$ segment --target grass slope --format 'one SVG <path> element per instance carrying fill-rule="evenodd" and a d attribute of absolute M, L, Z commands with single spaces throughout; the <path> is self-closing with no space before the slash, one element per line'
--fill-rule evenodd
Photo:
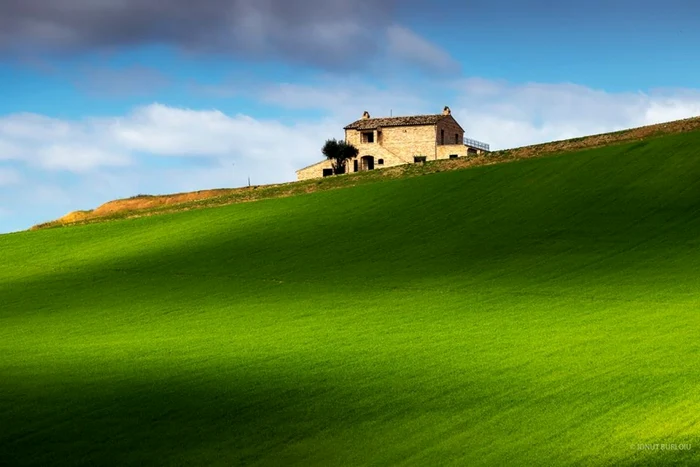
<path fill-rule="evenodd" d="M 0 236 L 0 462 L 12 465 L 170 464 L 271 465 L 393 464 L 464 465 L 659 465 L 700 463 L 700 351 L 700 133 L 688 133 L 566 155 L 403 179 L 305 195 L 125 221 Z M 691 443 L 693 449 L 680 451 L 638 449 L 639 444 Z"/>
<path fill-rule="evenodd" d="M 31 230 L 79 225 L 121 219 L 142 217 L 182 211 L 297 195 L 383 181 L 389 178 L 404 178 L 511 161 L 632 142 L 642 142 L 648 139 L 670 134 L 678 134 L 700 130 L 700 117 L 686 119 L 634 128 L 610 133 L 599 134 L 486 153 L 482 155 L 465 157 L 453 160 L 436 160 L 421 164 L 409 164 L 365 172 L 346 174 L 341 176 L 295 182 L 228 189 L 220 189 L 165 195 L 140 195 L 125 199 L 110 201 L 93 210 L 74 211 L 59 219 L 33 226 Z"/>

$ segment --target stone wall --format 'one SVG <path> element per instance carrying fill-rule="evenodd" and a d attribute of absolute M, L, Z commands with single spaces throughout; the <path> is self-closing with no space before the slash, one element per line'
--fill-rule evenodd
<path fill-rule="evenodd" d="M 446 145 L 463 144 L 464 131 L 454 119 L 451 116 L 442 120 L 437 124 L 436 133 L 436 140 L 438 145 L 448 144 Z M 442 135 L 444 133 L 444 140 L 443 142 Z"/>
<path fill-rule="evenodd" d="M 436 126 L 436 159 L 448 159 L 452 156 L 467 157 L 467 149 L 463 143 L 464 131 L 452 116 L 450 116 L 441 120 Z"/>
<path fill-rule="evenodd" d="M 398 132 L 399 128 L 385 128 L 380 131 L 376 130 L 372 131 L 374 139 L 374 143 L 362 143 L 362 131 L 354 130 L 346 130 L 346 141 L 359 149 L 358 159 L 368 155 L 373 156 L 375 159 L 375 168 L 389 167 L 413 162 L 413 156 L 407 156 L 405 151 L 401 152 L 401 147 L 395 143 L 404 136 Z M 351 160 L 350 165 L 350 171 L 353 172 L 353 163 Z M 383 159 L 383 164 L 376 164 L 379 159 Z M 397 146 L 399 150 L 396 150 Z"/>
<path fill-rule="evenodd" d="M 483 149 L 471 147 L 467 145 L 465 145 L 465 148 L 467 148 L 467 153 L 473 155 L 480 155 L 485 153 L 486 151 L 483 150 Z"/>
<path fill-rule="evenodd" d="M 360 151 L 360 156 L 367 155 L 383 158 L 385 162 L 384 167 L 412 163 L 414 156 L 423 155 L 431 160 L 436 158 L 436 146 L 435 125 L 424 125 L 420 126 L 388 127 L 372 131 L 375 143 L 362 143 L 362 131 L 354 130 L 346 130 L 346 141 L 356 146 Z"/>
<path fill-rule="evenodd" d="M 296 171 L 298 181 L 304 180 L 323 177 L 323 169 L 332 169 L 332 162 L 328 160 L 324 160 L 312 165 Z"/>
<path fill-rule="evenodd" d="M 452 144 L 450 145 L 441 145 L 437 146 L 437 159 L 449 159 L 451 155 L 456 155 L 461 158 L 467 156 L 467 147 L 462 144 Z"/>

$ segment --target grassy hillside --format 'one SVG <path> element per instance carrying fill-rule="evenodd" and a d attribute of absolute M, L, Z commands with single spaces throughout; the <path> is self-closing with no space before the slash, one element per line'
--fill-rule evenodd
<path fill-rule="evenodd" d="M 142 217 L 189 210 L 304 194 L 384 181 L 388 178 L 405 178 L 478 166 L 489 165 L 586 149 L 603 147 L 621 143 L 639 142 L 664 135 L 685 133 L 700 130 L 700 117 L 686 119 L 614 132 L 545 143 L 493 152 L 451 160 L 430 161 L 424 164 L 410 164 L 366 172 L 347 174 L 341 176 L 286 183 L 228 189 L 219 189 L 164 195 L 140 195 L 125 199 L 111 201 L 91 210 L 74 211 L 59 219 L 33 226 L 31 230 L 79 225 L 121 219 Z"/>
<path fill-rule="evenodd" d="M 694 132 L 557 156 L 400 179 L 305 195 L 107 223 L 0 236 L 0 463 L 15 465 L 169 464 L 174 465 L 363 465 L 659 465 L 700 463 L 700 314 L 700 133 Z M 691 450 L 639 449 L 639 445 L 691 443 Z"/>

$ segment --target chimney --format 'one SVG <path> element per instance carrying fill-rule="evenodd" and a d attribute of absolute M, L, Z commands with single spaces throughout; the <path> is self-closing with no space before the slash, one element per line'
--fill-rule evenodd
<path fill-rule="evenodd" d="M 364 111 L 363 116 L 362 114 L 362 119 L 370 119 L 370 115 L 368 111 Z"/>
<path fill-rule="evenodd" d="M 451 115 L 451 111 L 449 107 L 447 106 L 445 106 L 443 111 L 443 115 L 448 116 L 446 115 Z"/>

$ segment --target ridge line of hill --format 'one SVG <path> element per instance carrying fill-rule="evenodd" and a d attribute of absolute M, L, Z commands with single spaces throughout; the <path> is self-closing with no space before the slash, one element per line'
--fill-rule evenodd
<path fill-rule="evenodd" d="M 80 225 L 119 219 L 132 218 L 267 199 L 341 188 L 379 181 L 386 178 L 408 177 L 506 162 L 605 146 L 642 140 L 653 137 L 700 130 L 700 116 L 686 119 L 617 131 L 502 150 L 460 159 L 429 161 L 423 164 L 409 164 L 365 172 L 360 172 L 325 178 L 238 188 L 205 190 L 167 195 L 140 195 L 108 202 L 92 210 L 74 211 L 56 220 L 32 226 L 31 230 Z"/>

